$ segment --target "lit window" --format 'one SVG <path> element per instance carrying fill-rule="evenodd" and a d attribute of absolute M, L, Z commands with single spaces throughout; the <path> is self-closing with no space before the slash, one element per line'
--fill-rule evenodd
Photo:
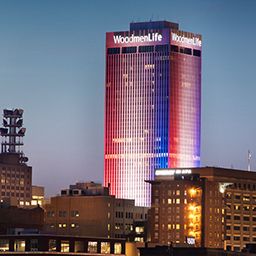
<path fill-rule="evenodd" d="M 9 240 L 3 239 L 2 239 L 0 241 L 0 250 L 1 252 L 5 251 L 9 251 Z"/>
<path fill-rule="evenodd" d="M 56 251 L 56 243 L 57 245 L 56 240 L 50 239 L 49 242 L 49 251 Z"/>
<path fill-rule="evenodd" d="M 176 224 L 176 229 L 179 230 L 180 228 L 180 224 Z"/>
<path fill-rule="evenodd" d="M 180 204 L 180 199 L 178 199 L 180 198 L 176 199 L 176 204 Z"/>
<path fill-rule="evenodd" d="M 24 252 L 25 250 L 25 240 L 15 240 L 14 245 L 14 251 L 20 252 Z"/>
<path fill-rule="evenodd" d="M 61 241 L 61 252 L 69 252 L 69 241 Z"/>
<path fill-rule="evenodd" d="M 31 203 L 31 205 L 36 206 L 37 205 L 37 201 L 36 200 L 32 200 Z"/>
<path fill-rule="evenodd" d="M 91 241 L 89 241 L 88 244 L 88 253 L 97 253 L 97 242 Z"/>
<path fill-rule="evenodd" d="M 101 242 L 101 253 L 104 254 L 110 254 L 110 243 L 108 242 Z"/>

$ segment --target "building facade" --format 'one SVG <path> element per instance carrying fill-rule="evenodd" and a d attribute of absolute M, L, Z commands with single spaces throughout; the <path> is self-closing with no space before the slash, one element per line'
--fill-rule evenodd
<path fill-rule="evenodd" d="M 36 206 L 38 205 L 42 207 L 44 204 L 44 187 L 42 186 L 37 186 L 33 185 L 32 188 L 32 195 L 31 206 Z"/>
<path fill-rule="evenodd" d="M 108 189 L 103 187 L 99 184 L 89 182 L 91 183 L 79 183 L 76 185 L 71 185 L 69 189 L 62 190 L 61 196 L 52 197 L 49 204 L 45 204 L 45 233 L 48 233 L 62 235 L 76 235 L 100 237 L 129 238 L 135 227 L 134 224 L 135 221 L 145 221 L 147 218 L 147 212 L 148 208 L 135 206 L 134 200 L 124 199 L 118 199 L 108 194 Z"/>
<path fill-rule="evenodd" d="M 105 160 L 104 185 L 110 187 L 111 194 L 119 198 L 135 199 L 136 205 L 145 206 L 150 206 L 150 187 L 144 180 L 152 179 L 154 175 L 154 170 L 158 168 L 177 167 L 196 167 L 200 165 L 200 145 L 201 77 L 201 35 L 179 30 L 178 24 L 165 21 L 153 22 L 130 23 L 130 31 L 114 32 L 106 33 L 106 73 L 105 96 Z"/>
<path fill-rule="evenodd" d="M 4 109 L 3 114 L 3 128 L 0 128 L 0 134 L 2 138 L 1 146 L 0 163 L 0 175 L 1 179 L 0 190 L 0 200 L 5 202 L 9 202 L 10 205 L 14 205 L 22 207 L 29 207 L 31 203 L 32 191 L 32 167 L 27 165 L 28 158 L 24 156 L 22 149 L 23 143 L 23 138 L 25 134 L 26 128 L 23 127 L 23 109 L 16 109 L 12 110 Z"/>
<path fill-rule="evenodd" d="M 125 240 L 123 239 L 116 239 L 98 238 L 92 237 L 70 236 L 63 236 L 35 234 L 31 234 L 27 235 L 0 235 L 0 255 L 82 255 L 126 255 Z"/>
<path fill-rule="evenodd" d="M 10 234 L 15 234 L 34 233 L 38 233 L 43 230 L 44 222 L 44 211 L 43 209 L 39 207 L 31 208 L 22 208 L 15 206 L 10 206 L 3 204 L 5 203 L 0 203 L 0 235 L 5 234 L 3 235 Z"/>
<path fill-rule="evenodd" d="M 152 205 L 149 216 L 150 224 L 151 242 L 159 244 L 167 244 L 171 243 L 186 246 L 190 245 L 198 247 L 217 248 L 223 248 L 229 251 L 240 251 L 244 249 L 248 243 L 256 243 L 256 173 L 246 171 L 209 167 L 201 167 L 203 168 L 179 169 L 159 169 L 155 171 L 155 179 L 150 182 L 152 186 Z"/>

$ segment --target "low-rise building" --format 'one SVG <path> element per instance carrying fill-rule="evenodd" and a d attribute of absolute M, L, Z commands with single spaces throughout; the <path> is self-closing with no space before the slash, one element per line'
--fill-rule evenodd
<path fill-rule="evenodd" d="M 62 190 L 60 196 L 55 196 L 50 199 L 50 203 L 45 205 L 45 227 L 44 231 L 47 233 L 62 235 L 75 235 L 103 237 L 127 238 L 133 230 L 135 221 L 145 221 L 147 218 L 147 214 L 148 208 L 135 206 L 134 200 L 124 199 L 118 199 L 113 196 L 109 195 L 108 188 L 104 188 L 101 184 L 90 182 L 88 183 L 79 183 L 75 185 L 71 185 L 69 189 Z"/>
<path fill-rule="evenodd" d="M 30 234 L 26 235 L 0 235 L 0 255 L 79 255 L 121 255 L 125 256 L 125 239 L 117 239 L 97 238 L 93 237 L 71 236 L 41 235 L 43 234 Z"/>

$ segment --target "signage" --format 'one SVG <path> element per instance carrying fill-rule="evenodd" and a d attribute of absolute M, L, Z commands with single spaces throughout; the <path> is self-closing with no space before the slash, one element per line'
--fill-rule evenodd
<path fill-rule="evenodd" d="M 158 169 L 160 170 L 155 170 L 155 176 L 170 176 L 177 175 L 190 174 L 192 173 L 191 169 Z"/>
<path fill-rule="evenodd" d="M 136 36 L 133 34 L 130 36 L 113 35 L 113 39 L 115 44 L 120 44 L 135 43 L 152 42 L 161 42 L 163 38 L 164 37 L 160 34 L 156 32 L 157 33 L 149 33 L 146 35 L 140 36 Z"/>
<path fill-rule="evenodd" d="M 189 38 L 184 36 L 185 35 L 179 35 L 175 33 L 172 33 L 172 40 L 180 43 L 190 44 L 191 45 L 201 47 L 202 45 L 202 40 L 201 42 L 200 38 L 196 37 Z"/>

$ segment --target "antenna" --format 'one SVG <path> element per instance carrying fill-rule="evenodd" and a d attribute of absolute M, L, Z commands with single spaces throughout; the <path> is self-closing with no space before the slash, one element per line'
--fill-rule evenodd
<path fill-rule="evenodd" d="M 29 160 L 25 157 L 21 148 L 23 145 L 23 137 L 25 136 L 26 128 L 23 127 L 23 110 L 21 109 L 15 109 L 11 110 L 7 109 L 4 109 L 3 114 L 3 126 L 0 130 L 0 135 L 2 138 L 1 149 L 1 153 L 12 154 L 19 154 L 20 156 L 20 161 L 23 163 L 28 161 Z"/>
<path fill-rule="evenodd" d="M 252 155 L 249 149 L 248 152 L 248 171 L 251 171 L 251 159 Z"/>

